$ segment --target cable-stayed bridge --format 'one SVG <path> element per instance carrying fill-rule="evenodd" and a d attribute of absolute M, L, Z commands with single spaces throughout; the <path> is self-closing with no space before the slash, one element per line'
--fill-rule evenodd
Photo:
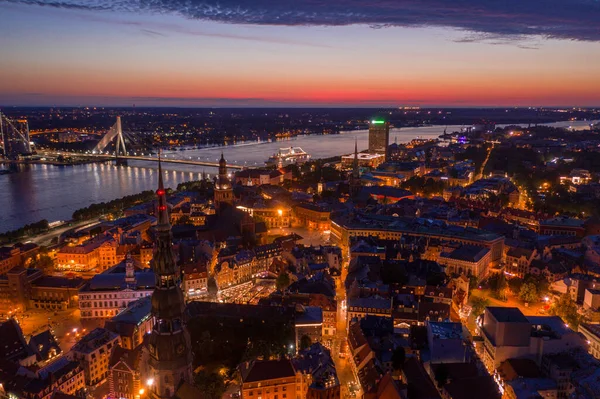
<path fill-rule="evenodd" d="M 109 159 L 114 157 L 118 165 L 126 165 L 128 160 L 133 160 L 157 162 L 159 157 L 139 155 L 127 148 L 126 142 L 132 144 L 136 143 L 135 137 L 132 133 L 123 131 L 121 123 L 121 119 L 118 115 L 115 123 L 100 140 L 92 152 L 87 154 L 66 152 L 45 151 L 46 154 L 68 156 L 74 158 L 78 157 L 87 158 Z M 171 163 L 213 167 L 218 167 L 220 163 L 200 160 L 167 158 L 163 156 L 160 160 L 164 163 Z M 228 164 L 227 167 L 233 169 L 244 169 L 244 166 L 233 164 Z M 114 152 L 106 151 L 114 141 Z"/>

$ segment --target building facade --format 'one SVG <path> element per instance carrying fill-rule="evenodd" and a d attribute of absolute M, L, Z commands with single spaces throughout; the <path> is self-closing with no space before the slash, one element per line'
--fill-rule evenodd
<path fill-rule="evenodd" d="M 141 347 L 133 350 L 117 347 L 112 354 L 109 367 L 109 399 L 140 399 L 145 393 L 145 389 L 141 381 L 139 369 L 140 369 Z"/>
<path fill-rule="evenodd" d="M 301 392 L 301 375 L 297 374 L 290 359 L 282 359 L 280 360 L 271 360 L 255 361 L 247 365 L 243 365 L 241 372 L 242 377 L 241 398 L 244 399 L 303 399 Z"/>
<path fill-rule="evenodd" d="M 79 362 L 84 372 L 86 385 L 91 386 L 95 386 L 103 382 L 108 376 L 108 368 L 110 357 L 116 346 L 120 344 L 120 338 L 117 334 L 102 328 L 96 328 L 82 338 L 71 349 L 68 355 L 71 360 Z"/>
<path fill-rule="evenodd" d="M 331 211 L 325 207 L 313 204 L 306 203 L 300 204 L 294 207 L 293 211 L 294 215 L 294 224 L 299 226 L 306 227 L 310 230 L 318 230 L 322 231 L 330 229 L 330 217 Z"/>
<path fill-rule="evenodd" d="M 384 121 L 380 120 L 372 120 L 369 125 L 369 153 L 386 154 L 387 159 L 387 150 L 389 143 L 389 131 L 390 127 L 389 122 Z"/>
<path fill-rule="evenodd" d="M 99 320 L 111 318 L 127 307 L 132 302 L 152 294 L 155 275 L 153 271 L 148 269 L 140 270 L 136 271 L 133 258 L 128 257 L 124 265 L 125 272 L 121 272 L 122 266 L 95 276 L 79 290 L 79 305 L 82 321 L 89 320 Z"/>

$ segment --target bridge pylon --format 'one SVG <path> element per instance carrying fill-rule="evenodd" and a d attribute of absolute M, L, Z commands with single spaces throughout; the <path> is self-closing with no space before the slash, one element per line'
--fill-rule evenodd
<path fill-rule="evenodd" d="M 127 160 L 119 157 L 124 157 L 128 155 L 123 133 L 121 122 L 121 117 L 117 115 L 115 124 L 111 127 L 98 143 L 94 149 L 94 153 L 103 153 L 104 151 L 112 141 L 114 139 L 116 140 L 115 145 L 115 157 L 117 165 L 127 165 Z"/>
<path fill-rule="evenodd" d="M 122 149 L 121 155 L 127 156 L 127 152 L 123 136 L 121 121 L 121 117 L 117 115 L 116 125 L 115 123 L 116 131 L 116 139 L 115 150 L 116 166 L 128 166 L 128 161 L 124 158 L 119 158 L 120 149 Z"/>
<path fill-rule="evenodd" d="M 0 112 L 0 138 L 2 139 L 4 156 L 9 159 L 16 159 L 22 155 L 28 155 L 32 153 L 28 122 L 27 120 L 11 120 Z"/>

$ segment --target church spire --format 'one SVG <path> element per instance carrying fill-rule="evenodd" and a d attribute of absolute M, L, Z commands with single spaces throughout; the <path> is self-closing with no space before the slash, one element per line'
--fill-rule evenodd
<path fill-rule="evenodd" d="M 357 138 L 355 138 L 355 148 L 354 155 L 352 172 L 350 176 L 349 182 L 350 188 L 350 196 L 353 197 L 357 195 L 360 191 L 361 187 L 360 176 L 359 164 L 358 159 Z"/>
<path fill-rule="evenodd" d="M 162 175 L 162 167 L 159 156 L 159 173 L 157 194 L 158 200 L 158 210 L 157 237 L 152 265 L 155 276 L 155 286 L 151 300 L 151 313 L 153 320 L 153 327 L 144 350 L 144 360 L 140 371 L 149 385 L 149 399 L 169 399 L 175 396 L 176 391 L 183 383 L 192 381 L 192 358 L 190 338 L 184 320 L 185 301 L 180 286 L 180 271 L 172 245 L 172 235 L 167 208 L 166 197 Z"/>
<path fill-rule="evenodd" d="M 222 205 L 226 204 L 233 205 L 233 192 L 231 183 L 228 176 L 227 165 L 226 161 L 222 152 L 221 157 L 219 164 L 219 170 L 214 192 L 214 197 L 215 211 L 220 212 Z"/>
<path fill-rule="evenodd" d="M 160 152 L 159 150 L 158 167 L 158 188 L 156 192 L 158 200 L 158 217 L 157 230 L 170 230 L 171 227 L 168 212 L 166 197 L 166 191 L 164 187 Z"/>
<path fill-rule="evenodd" d="M 358 178 L 360 177 L 359 174 L 360 174 L 359 169 L 358 157 L 357 142 L 357 138 L 355 138 L 355 147 L 353 163 L 353 169 L 352 173 L 354 178 Z"/>

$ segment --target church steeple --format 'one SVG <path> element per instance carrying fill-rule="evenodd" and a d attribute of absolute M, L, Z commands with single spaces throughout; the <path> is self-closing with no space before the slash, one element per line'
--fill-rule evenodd
<path fill-rule="evenodd" d="M 358 159 L 357 138 L 355 138 L 355 148 L 354 155 L 352 172 L 349 180 L 350 196 L 353 197 L 357 195 L 360 191 L 361 187 L 360 176 L 360 172 Z"/>
<path fill-rule="evenodd" d="M 151 300 L 151 314 L 153 318 L 154 325 L 146 346 L 144 350 L 144 360 L 142 368 L 144 380 L 148 385 L 149 394 L 152 399 L 166 399 L 174 397 L 176 391 L 183 382 L 192 382 L 192 358 L 190 338 L 184 323 L 185 302 L 180 286 L 180 272 L 172 246 L 172 234 L 167 207 L 165 191 L 162 176 L 162 168 L 159 159 L 159 177 L 158 188 L 156 192 L 158 199 L 158 208 L 157 239 L 152 264 L 155 275 L 155 287 Z"/>
<path fill-rule="evenodd" d="M 158 167 L 158 188 L 156 192 L 158 200 L 158 213 L 157 230 L 162 230 L 166 229 L 170 230 L 171 227 L 168 212 L 166 198 L 166 192 L 164 186 L 161 160 L 159 152 Z"/>
<path fill-rule="evenodd" d="M 355 147 L 353 163 L 353 169 L 352 173 L 354 178 L 359 178 L 360 176 L 359 166 L 358 159 L 357 140 L 357 138 L 355 138 Z"/>
<path fill-rule="evenodd" d="M 224 155 L 222 151 L 221 156 L 221 157 L 219 161 L 219 177 L 220 179 L 223 175 L 226 179 L 227 177 L 227 166 L 225 158 L 224 160 Z"/>
<path fill-rule="evenodd" d="M 214 191 L 214 201 L 215 209 L 218 213 L 224 204 L 233 205 L 233 192 L 231 183 L 228 176 L 227 167 L 227 163 L 222 152 L 219 162 L 219 172 Z"/>

